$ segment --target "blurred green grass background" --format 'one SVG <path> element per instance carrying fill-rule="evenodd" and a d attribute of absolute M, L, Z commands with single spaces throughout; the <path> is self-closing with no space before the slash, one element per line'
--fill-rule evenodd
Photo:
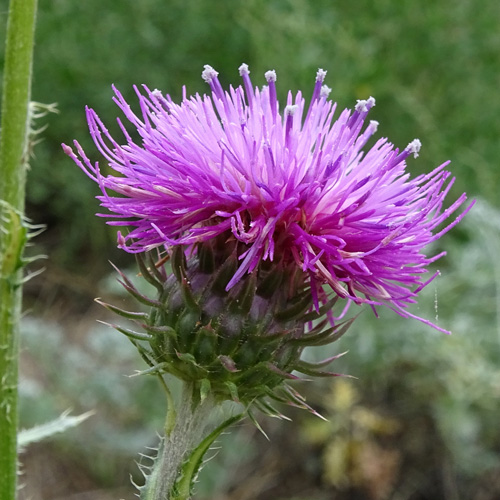
<path fill-rule="evenodd" d="M 279 96 L 300 89 L 310 97 L 317 68 L 328 70 L 327 83 L 341 109 L 371 95 L 378 100 L 370 118 L 380 121 L 379 133 L 401 148 L 417 136 L 424 143 L 419 159 L 408 162 L 411 174 L 427 171 L 449 159 L 456 182 L 449 199 L 465 191 L 480 202 L 466 220 L 440 243 L 450 254 L 438 264 L 444 274 L 423 298 L 418 313 L 454 330 L 453 337 L 437 334 L 424 325 L 383 313 L 378 321 L 366 310 L 337 349 L 350 351 L 337 368 L 358 377 L 357 381 L 313 383 L 302 388 L 331 421 L 326 427 L 311 417 L 293 412 L 293 424 L 263 422 L 272 437 L 269 445 L 248 425 L 224 439 L 226 449 L 202 471 L 198 498 L 205 500 L 286 499 L 494 500 L 500 497 L 500 429 L 499 239 L 500 217 L 498 211 L 500 112 L 500 3 L 494 0 L 416 1 L 248 0 L 151 0 L 114 2 L 56 0 L 40 3 L 36 38 L 33 99 L 45 103 L 58 102 L 59 114 L 44 118 L 48 126 L 34 151 L 28 183 L 28 215 L 37 223 L 47 224 L 47 231 L 37 239 L 35 250 L 49 254 L 46 273 L 26 286 L 26 305 L 31 311 L 26 321 L 22 368 L 23 426 L 52 418 L 70 406 L 83 412 L 95 407 L 99 410 L 89 423 L 45 445 L 37 446 L 26 455 L 25 495 L 36 499 L 133 498 L 127 474 L 137 472 L 130 460 L 145 446 L 155 444 L 154 431 L 161 426 L 163 408 L 153 381 L 123 378 L 137 367 L 124 338 L 94 325 L 105 314 L 92 304 L 93 296 L 120 296 L 108 283 L 114 279 L 106 260 L 134 269 L 131 257 L 115 250 L 114 233 L 97 216 L 96 188 L 62 152 L 59 144 L 77 138 L 90 155 L 92 148 L 84 116 L 85 105 L 95 108 L 112 131 L 117 113 L 110 86 L 113 82 L 133 102 L 132 84 L 145 84 L 180 98 L 183 84 L 189 93 L 208 91 L 200 75 L 205 63 L 217 68 L 223 85 L 239 83 L 238 66 L 245 61 L 250 67 L 254 84 L 263 85 L 265 70 L 277 70 Z M 0 26 L 5 26 L 7 6 L 3 1 L 0 7 Z M 238 455 L 239 448 L 247 451 L 247 458 Z"/>

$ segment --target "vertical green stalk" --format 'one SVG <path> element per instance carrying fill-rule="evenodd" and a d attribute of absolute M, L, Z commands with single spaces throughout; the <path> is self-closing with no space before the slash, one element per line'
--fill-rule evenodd
<path fill-rule="evenodd" d="M 174 422 L 167 415 L 166 436 L 162 438 L 157 457 L 148 475 L 144 486 L 140 488 L 140 500 L 189 500 L 198 473 L 203 463 L 203 457 L 210 447 L 223 431 L 233 424 L 241 420 L 245 416 L 244 412 L 225 419 L 222 423 L 207 435 L 205 431 L 210 422 L 210 417 L 217 406 L 216 402 L 209 394 L 202 402 L 192 383 L 183 383 L 183 389 Z M 169 396 L 169 404 L 174 403 Z"/>
<path fill-rule="evenodd" d="M 23 223 L 29 120 L 29 109 L 35 21 L 37 5 L 37 0 L 11 0 L 9 6 L 3 86 L 0 149 L 0 490 L 2 500 L 14 500 L 16 496 L 17 476 L 17 422 L 18 418 L 17 401 L 19 329 L 22 295 L 21 259 L 26 237 L 26 229 Z"/>
<path fill-rule="evenodd" d="M 197 403 L 193 391 L 193 384 L 184 383 L 179 406 L 176 412 L 175 424 L 167 423 L 165 427 L 170 427 L 163 439 L 154 465 L 141 492 L 141 500 L 178 500 L 171 493 L 175 483 L 183 476 L 182 465 L 189 460 L 189 455 L 203 439 L 203 432 L 208 422 L 210 414 L 214 407 L 214 403 L 210 397 L 201 404 Z M 184 497 L 179 497 L 179 500 L 186 500 L 190 499 L 189 488 Z"/>

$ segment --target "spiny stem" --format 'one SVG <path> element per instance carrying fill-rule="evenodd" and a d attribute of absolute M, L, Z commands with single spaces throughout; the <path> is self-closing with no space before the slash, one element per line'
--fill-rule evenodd
<path fill-rule="evenodd" d="M 35 20 L 38 0 L 10 0 L 6 42 L 3 87 L 0 150 L 0 366 L 0 491 L 4 500 L 14 500 L 16 495 L 17 479 L 17 423 L 18 419 L 17 400 L 19 332 L 22 295 L 21 278 L 21 259 L 26 236 L 26 228 L 22 219 L 24 208 L 28 133 L 29 127 L 29 108 Z"/>
<path fill-rule="evenodd" d="M 141 500 L 169 500 L 169 492 L 177 479 L 186 456 L 193 447 L 200 439 L 205 423 L 204 418 L 200 418 L 201 408 L 195 406 L 193 399 L 193 384 L 184 383 L 175 421 L 175 425 L 165 437 L 160 448 L 151 473 L 141 494 Z M 213 406 L 206 404 L 203 409 L 210 412 Z"/>
<path fill-rule="evenodd" d="M 146 483 L 141 490 L 141 500 L 186 500 L 190 499 L 189 488 L 194 474 L 198 471 L 200 456 L 194 455 L 199 445 L 204 442 L 204 431 L 210 419 L 210 416 L 216 405 L 211 397 L 206 398 L 203 403 L 199 403 L 199 397 L 195 394 L 194 385 L 190 383 L 184 383 L 182 393 L 180 398 L 174 425 L 162 441 L 158 454 L 150 474 L 146 479 Z M 192 461 L 197 467 L 185 472 L 185 467 L 189 467 Z M 182 493 L 174 486 L 180 481 Z M 182 481 L 187 481 L 187 487 Z M 187 492 L 183 491 L 187 488 Z"/>

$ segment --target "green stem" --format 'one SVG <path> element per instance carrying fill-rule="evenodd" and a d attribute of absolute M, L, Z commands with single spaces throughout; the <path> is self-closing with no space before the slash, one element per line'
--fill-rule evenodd
<path fill-rule="evenodd" d="M 203 432 L 210 414 L 214 407 L 213 402 L 208 398 L 200 405 L 195 403 L 192 384 L 184 383 L 182 392 L 175 420 L 175 424 L 168 434 L 163 439 L 150 475 L 147 478 L 146 484 L 141 494 L 141 500 L 169 500 L 169 494 L 180 473 L 183 463 L 202 438 Z"/>
<path fill-rule="evenodd" d="M 21 259 L 26 236 L 26 229 L 22 220 L 24 206 L 31 78 L 37 0 L 11 0 L 9 5 L 3 86 L 0 146 L 0 361 L 0 491 L 4 500 L 14 500 L 16 495 L 17 479 L 17 422 L 18 418 L 17 401 L 19 329 L 22 295 L 21 278 Z"/>
<path fill-rule="evenodd" d="M 214 430 L 207 435 L 205 431 L 211 415 L 217 405 L 211 396 L 207 396 L 202 403 L 192 384 L 185 383 L 175 419 L 175 424 L 162 440 L 157 457 L 145 484 L 142 488 L 140 499 L 145 500 L 189 500 L 191 496 L 191 489 L 201 465 L 203 457 L 214 441 L 227 427 L 243 418 L 243 414 L 236 415 L 227 419 Z"/>

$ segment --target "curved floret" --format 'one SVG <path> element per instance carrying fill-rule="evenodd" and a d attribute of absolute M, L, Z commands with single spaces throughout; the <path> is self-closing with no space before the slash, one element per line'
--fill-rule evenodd
<path fill-rule="evenodd" d="M 244 249 L 239 257 L 239 266 L 226 287 L 230 289 L 264 261 L 274 261 L 297 267 L 307 274 L 316 308 L 326 284 L 338 295 L 350 302 L 389 306 L 403 316 L 412 316 L 405 308 L 416 301 L 417 293 L 437 275 L 428 276 L 427 266 L 444 254 L 426 256 L 423 248 L 439 238 L 462 218 L 470 206 L 451 222 L 445 223 L 466 199 L 465 193 L 445 209 L 444 200 L 453 182 L 445 162 L 428 174 L 411 178 L 406 171 L 406 160 L 412 153 L 416 158 L 421 145 L 417 138 L 401 151 L 382 137 L 364 151 L 365 146 L 377 129 L 377 121 L 364 122 L 376 99 L 358 100 L 353 110 L 346 109 L 335 118 L 336 105 L 328 98 L 330 90 L 324 83 L 326 71 L 318 70 L 311 100 L 307 107 L 301 92 L 289 93 L 282 112 L 276 94 L 276 71 L 265 73 L 267 84 L 261 89 L 253 86 L 247 64 L 242 64 L 239 69 L 244 85 L 224 90 L 214 69 L 207 65 L 201 75 L 211 88 L 211 95 L 184 97 L 179 105 L 158 90 L 136 89 L 141 112 L 135 113 L 116 88 L 114 100 L 141 138 L 135 141 L 118 119 L 126 141 L 120 143 L 112 137 L 94 110 L 86 110 L 91 135 L 98 149 L 115 174 L 105 175 L 97 163 L 92 163 L 76 140 L 76 154 L 66 145 L 64 150 L 101 188 L 101 205 L 111 212 L 109 224 L 128 227 L 131 231 L 124 236 L 119 234 L 118 246 L 131 253 L 181 245 L 193 248 L 199 243 L 222 236 L 238 240 Z"/>

